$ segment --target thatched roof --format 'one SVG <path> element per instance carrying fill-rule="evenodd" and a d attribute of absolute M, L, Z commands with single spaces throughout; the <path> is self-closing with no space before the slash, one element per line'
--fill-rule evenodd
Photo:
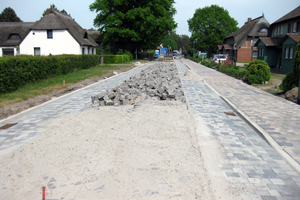
<path fill-rule="evenodd" d="M 49 9 L 49 11 L 37 22 L 36 22 L 32 28 L 32 30 L 67 30 L 81 46 L 94 46 L 94 47 L 98 46 L 96 42 L 90 37 L 88 35 L 87 31 L 84 29 L 78 24 L 77 24 L 75 20 L 68 15 L 62 13 L 54 9 Z"/>
<path fill-rule="evenodd" d="M 0 22 L 0 46 L 19 46 L 19 45 L 29 32 L 31 27 L 34 25 L 34 22 Z M 21 38 L 16 38 L 10 39 L 11 34 L 15 34 L 19 36 Z"/>
<path fill-rule="evenodd" d="M 269 34 L 268 32 L 268 37 L 271 37 L 272 35 L 272 31 L 274 27 L 281 23 L 285 23 L 287 21 L 295 19 L 300 19 L 300 6 L 299 6 L 293 10 L 271 24 Z"/>
<path fill-rule="evenodd" d="M 300 6 L 299 6 L 293 10 L 282 17 L 274 22 L 273 24 L 279 23 L 284 21 L 292 19 L 298 17 L 300 17 Z"/>
<path fill-rule="evenodd" d="M 103 39 L 103 33 L 99 31 L 87 31 L 90 37 L 92 37 L 95 42 L 99 44 L 100 43 L 102 43 Z"/>
<path fill-rule="evenodd" d="M 241 28 L 225 38 L 229 38 L 233 37 L 234 39 L 234 43 L 237 44 L 237 48 L 240 48 L 242 44 L 246 41 L 248 37 L 262 37 L 267 36 L 267 32 L 260 32 L 263 28 L 267 28 L 268 29 L 270 25 L 263 15 L 262 16 L 245 23 Z"/>

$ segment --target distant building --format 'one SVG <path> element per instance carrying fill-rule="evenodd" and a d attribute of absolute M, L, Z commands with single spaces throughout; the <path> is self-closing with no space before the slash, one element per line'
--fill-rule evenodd
<path fill-rule="evenodd" d="M 225 38 L 222 45 L 218 45 L 218 54 L 225 54 L 232 60 L 236 59 L 236 61 L 241 62 L 249 62 L 256 59 L 257 55 L 257 48 L 253 46 L 258 39 L 258 38 L 263 36 L 267 36 L 268 31 L 270 24 L 266 19 L 263 14 L 262 16 L 255 19 L 248 18 L 248 20 L 240 29 L 229 35 Z"/>
<path fill-rule="evenodd" d="M 271 25 L 269 29 L 267 37 L 260 37 L 255 45 L 258 49 L 258 59 L 266 61 L 270 67 L 280 69 L 281 72 L 286 73 L 291 72 L 293 68 L 293 61 L 297 43 L 299 39 L 300 33 L 300 6 L 299 6 L 273 23 Z"/>
<path fill-rule="evenodd" d="M 27 55 L 44 55 L 77 54 L 96 54 L 97 43 L 89 36 L 86 30 L 82 28 L 68 15 L 61 13 L 54 9 L 50 9 L 37 23 L 19 22 L 0 22 L 0 58 L 4 55 L 18 55 L 22 54 Z"/>

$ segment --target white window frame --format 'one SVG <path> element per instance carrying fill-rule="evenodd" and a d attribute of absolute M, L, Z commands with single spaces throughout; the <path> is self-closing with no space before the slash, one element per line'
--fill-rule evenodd
<path fill-rule="evenodd" d="M 293 59 L 293 47 L 290 47 L 289 50 L 289 55 L 290 53 L 289 58 L 292 59 Z"/>
<path fill-rule="evenodd" d="M 288 59 L 289 57 L 289 47 L 286 47 L 285 50 L 285 59 Z"/>
<path fill-rule="evenodd" d="M 34 47 L 34 55 L 36 56 L 40 56 L 41 54 L 41 48 L 39 47 Z"/>

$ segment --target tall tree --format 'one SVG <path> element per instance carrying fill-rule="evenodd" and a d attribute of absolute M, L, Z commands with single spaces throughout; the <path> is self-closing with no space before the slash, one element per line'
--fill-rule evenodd
<path fill-rule="evenodd" d="M 64 9 L 60 11 L 59 10 L 55 5 L 56 4 L 51 4 L 49 8 L 48 8 L 44 11 L 42 16 L 44 16 L 50 9 L 54 9 L 64 14 L 69 15 L 71 15 L 67 13 Z"/>
<path fill-rule="evenodd" d="M 217 45 L 222 44 L 224 38 L 238 29 L 237 25 L 238 23 L 234 18 L 230 17 L 228 11 L 223 8 L 216 5 L 211 5 L 210 7 L 198 8 L 195 12 L 193 17 L 188 20 L 189 30 L 192 33 L 191 40 L 193 44 L 193 47 L 199 50 L 208 52 L 209 57 L 217 49 Z"/>
<path fill-rule="evenodd" d="M 166 48 L 171 47 L 173 51 L 174 50 L 177 50 L 178 49 L 178 45 L 176 41 L 172 39 L 168 38 L 163 41 L 163 46 Z"/>
<path fill-rule="evenodd" d="M 173 6 L 175 0 L 141 0 L 137 1 L 123 0 L 95 0 L 95 2 L 90 5 L 90 10 L 98 13 L 94 21 L 94 25 L 104 32 L 104 43 L 105 45 L 109 44 L 117 46 L 119 48 L 128 50 L 132 52 L 136 49 L 148 49 L 156 47 L 164 36 L 171 31 L 175 29 L 177 25 L 172 16 L 177 12 Z"/>
<path fill-rule="evenodd" d="M 7 7 L 7 9 L 6 7 L 0 15 L 0 22 L 22 22 L 22 20 L 18 17 L 13 9 L 9 7 Z"/>

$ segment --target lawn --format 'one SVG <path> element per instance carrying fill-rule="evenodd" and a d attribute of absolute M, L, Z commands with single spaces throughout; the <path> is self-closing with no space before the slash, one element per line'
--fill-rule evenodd
<path fill-rule="evenodd" d="M 29 83 L 24 86 L 13 92 L 4 94 L 0 94 L 0 109 L 7 105 L 27 100 L 36 96 L 51 93 L 52 91 L 66 88 L 71 85 L 82 81 L 86 79 L 90 79 L 104 75 L 112 74 L 114 70 L 129 69 L 133 67 L 135 63 L 132 62 L 124 64 L 114 64 L 98 65 L 89 69 L 75 71 L 66 75 L 61 75 L 37 82 Z M 62 83 L 65 82 L 65 84 Z M 144 61 L 139 61 L 142 62 Z"/>

